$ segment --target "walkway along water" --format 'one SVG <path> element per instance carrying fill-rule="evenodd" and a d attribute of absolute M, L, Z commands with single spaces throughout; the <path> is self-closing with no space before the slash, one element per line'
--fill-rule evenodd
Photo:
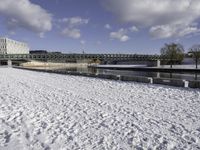
<path fill-rule="evenodd" d="M 78 76 L 93 77 L 98 78 L 115 80 L 126 81 L 131 81 L 145 83 L 155 84 L 159 84 L 173 86 L 181 87 L 200 88 L 200 81 L 198 80 L 188 80 L 178 79 L 168 78 L 152 77 L 134 76 L 117 75 L 111 74 L 101 74 L 95 73 L 97 74 L 89 73 L 78 72 L 63 70 L 59 70 L 41 69 L 18 67 L 15 66 L 14 68 L 29 70 L 33 71 L 44 72 L 62 74 L 73 75 Z M 195 69 L 176 69 L 158 68 L 131 68 L 129 69 L 136 70 L 144 71 L 145 69 L 148 71 L 153 71 L 158 72 L 158 71 L 162 72 L 166 71 L 177 72 L 184 72 L 199 73 L 200 71 L 198 68 L 195 72 Z M 118 69 L 120 69 L 119 67 Z M 121 69 L 123 69 L 122 67 Z"/>

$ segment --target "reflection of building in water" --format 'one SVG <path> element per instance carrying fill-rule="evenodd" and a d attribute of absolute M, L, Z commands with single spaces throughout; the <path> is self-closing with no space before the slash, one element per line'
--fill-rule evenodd
<path fill-rule="evenodd" d="M 77 72 L 88 73 L 96 74 L 97 69 L 95 68 L 81 67 L 77 67 L 76 70 Z"/>
<path fill-rule="evenodd" d="M 0 38 L 0 54 L 29 54 L 29 48 L 27 44 L 25 43 L 16 41 L 11 39 L 5 38 Z"/>

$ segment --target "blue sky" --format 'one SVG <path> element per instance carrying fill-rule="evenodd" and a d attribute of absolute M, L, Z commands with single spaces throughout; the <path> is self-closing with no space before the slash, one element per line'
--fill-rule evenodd
<path fill-rule="evenodd" d="M 81 53 L 83 50 L 87 53 L 127 53 L 152 54 L 159 53 L 162 46 L 166 43 L 177 42 L 182 44 L 186 50 L 194 44 L 200 44 L 200 38 L 199 34 L 200 30 L 199 26 L 200 16 L 200 0 L 16 0 L 0 0 L 0 36 L 7 37 L 17 40 L 27 42 L 31 49 L 44 49 L 52 51 L 61 51 L 67 53 Z"/>

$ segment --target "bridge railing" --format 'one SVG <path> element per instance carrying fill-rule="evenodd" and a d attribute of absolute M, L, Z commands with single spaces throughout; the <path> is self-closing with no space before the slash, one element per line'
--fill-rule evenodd
<path fill-rule="evenodd" d="M 21 60 L 19 59 L 28 60 L 65 60 L 74 60 L 87 59 L 91 59 L 108 60 L 130 60 L 143 61 L 148 60 L 146 61 L 153 60 L 159 60 L 157 59 L 163 60 L 168 59 L 164 57 L 159 55 L 147 55 L 129 54 L 55 54 L 49 53 L 51 54 L 46 53 L 48 54 L 0 54 L 0 60 L 9 60 L 7 59 L 14 60 Z"/>

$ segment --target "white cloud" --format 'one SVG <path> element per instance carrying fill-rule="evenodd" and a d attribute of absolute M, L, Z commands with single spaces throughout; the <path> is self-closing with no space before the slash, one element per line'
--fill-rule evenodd
<path fill-rule="evenodd" d="M 111 29 L 111 26 L 108 24 L 107 23 L 104 27 L 104 28 L 109 29 Z"/>
<path fill-rule="evenodd" d="M 52 29 L 52 16 L 46 10 L 42 8 L 38 5 L 32 3 L 28 0 L 0 0 L 0 15 L 5 17 L 7 22 L 8 29 L 11 31 L 14 31 L 15 29 L 22 28 L 29 30 L 30 30 L 39 34 L 42 34 Z"/>
<path fill-rule="evenodd" d="M 199 10 L 200 12 L 200 1 L 196 0 L 143 0 L 114 0 L 116 1 L 111 0 L 107 0 L 107 9 L 116 14 L 122 21 L 136 23 L 142 25 L 167 24 L 177 22 L 190 22 L 200 17 Z"/>
<path fill-rule="evenodd" d="M 78 26 L 82 25 L 87 24 L 89 23 L 89 19 L 84 19 L 80 17 L 73 17 L 69 18 L 64 18 L 59 21 L 67 24 L 67 25 L 71 27 Z"/>
<path fill-rule="evenodd" d="M 80 30 L 78 29 L 76 29 L 72 28 L 74 29 L 65 28 L 61 33 L 62 35 L 75 39 L 79 39 L 81 36 Z"/>
<path fill-rule="evenodd" d="M 132 32 L 138 32 L 139 31 L 137 27 L 135 26 L 133 26 L 128 29 Z"/>
<path fill-rule="evenodd" d="M 110 38 L 113 39 L 117 39 L 122 42 L 125 42 L 129 40 L 130 39 L 128 35 L 125 34 L 127 34 L 127 30 L 122 28 L 120 29 L 116 32 L 111 32 L 110 34 Z"/>
<path fill-rule="evenodd" d="M 12 35 L 16 35 L 16 32 L 12 31 L 9 31 L 9 34 Z"/>
<path fill-rule="evenodd" d="M 64 23 L 65 27 L 61 32 L 61 34 L 67 37 L 69 37 L 75 39 L 79 39 L 81 36 L 81 32 L 80 28 L 79 30 L 80 26 L 85 25 L 89 23 L 89 19 L 84 19 L 80 17 L 73 17 L 69 18 L 64 18 L 59 20 L 60 23 Z M 83 41 L 80 43 L 83 44 Z"/>
<path fill-rule="evenodd" d="M 132 23 L 138 26 L 143 27 L 151 28 L 150 32 L 152 32 L 152 30 L 157 30 L 157 32 L 160 32 L 161 28 L 165 31 L 170 30 L 166 28 L 172 27 L 177 29 L 172 29 L 174 33 L 170 33 L 165 36 L 160 36 L 163 37 L 169 37 L 173 36 L 177 33 L 180 37 L 181 36 L 200 31 L 195 27 L 191 27 L 191 26 L 196 20 L 200 19 L 200 0 L 122 0 L 104 0 L 105 6 L 109 11 L 113 13 L 123 22 L 128 23 Z M 180 27 L 182 28 L 174 27 L 182 24 L 186 27 Z"/>
<path fill-rule="evenodd" d="M 184 25 L 180 24 L 182 25 L 160 25 L 151 27 L 150 32 L 150 33 L 153 37 L 158 39 L 162 38 L 177 37 L 175 38 L 180 37 L 181 37 L 191 34 L 196 33 L 200 31 L 200 29 L 199 29 L 195 26 Z"/>
<path fill-rule="evenodd" d="M 38 34 L 40 38 L 44 38 L 44 36 L 45 38 L 44 33 L 40 33 Z"/>
<path fill-rule="evenodd" d="M 83 45 L 85 45 L 86 41 L 85 40 L 81 40 L 80 43 Z"/>

